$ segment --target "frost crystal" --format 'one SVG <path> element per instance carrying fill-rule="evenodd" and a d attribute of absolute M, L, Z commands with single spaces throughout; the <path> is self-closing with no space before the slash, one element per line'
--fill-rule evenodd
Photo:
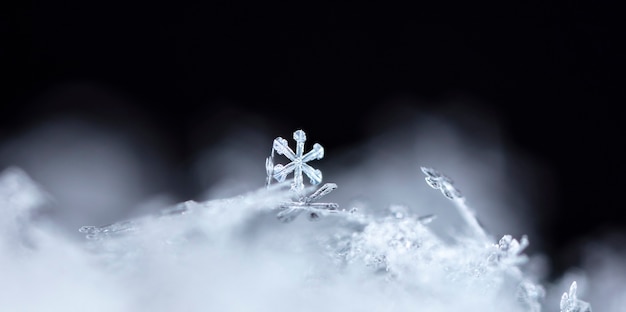
<path fill-rule="evenodd" d="M 309 218 L 312 220 L 318 219 L 322 215 L 326 215 L 330 213 L 336 213 L 339 205 L 335 203 L 315 203 L 313 202 L 336 189 L 337 185 L 333 183 L 326 183 L 316 191 L 310 195 L 302 198 L 298 201 L 287 202 L 280 205 L 281 210 L 277 215 L 278 219 L 284 222 L 289 222 L 296 218 L 300 214 L 305 211 L 309 212 Z"/>
<path fill-rule="evenodd" d="M 577 284 L 575 280 L 570 287 L 569 292 L 564 292 L 561 298 L 560 304 L 560 308 L 561 312 L 592 312 L 591 305 L 587 302 L 577 299 Z"/>
<path fill-rule="evenodd" d="M 435 189 L 440 189 L 443 195 L 454 202 L 459 212 L 475 236 L 484 242 L 488 242 L 487 235 L 470 208 L 466 205 L 465 200 L 460 191 L 454 187 L 452 179 L 434 169 L 426 167 L 421 167 L 422 172 L 427 175 L 425 179 L 428 185 Z"/>
<path fill-rule="evenodd" d="M 509 265 L 520 265 L 525 263 L 528 261 L 528 257 L 522 253 L 523 251 L 529 244 L 527 236 L 522 236 L 521 241 L 516 240 L 510 235 L 504 235 L 500 240 L 496 246 L 497 251 L 492 255 L 491 260 Z"/>
<path fill-rule="evenodd" d="M 266 161 L 266 168 L 268 176 L 267 184 L 269 185 L 272 177 L 282 183 L 290 173 L 294 173 L 293 182 L 291 186 L 292 190 L 300 193 L 304 188 L 303 178 L 302 173 L 306 174 L 309 178 L 312 185 L 318 185 L 322 180 L 322 174 L 320 170 L 314 168 L 306 163 L 312 160 L 324 158 L 324 149 L 320 144 L 315 143 L 312 150 L 304 155 L 304 146 L 306 139 L 306 133 L 302 130 L 298 130 L 294 132 L 293 137 L 297 143 L 295 152 L 289 147 L 286 139 L 278 137 L 273 141 L 272 154 Z M 286 165 L 279 164 L 273 165 L 274 152 L 287 157 L 291 162 Z"/>
<path fill-rule="evenodd" d="M 421 167 L 422 172 L 426 175 L 425 181 L 429 184 L 428 185 L 435 189 L 440 189 L 443 194 L 449 199 L 462 198 L 461 192 L 453 186 L 453 180 L 446 176 L 442 174 L 434 169 L 425 167 Z"/>
<path fill-rule="evenodd" d="M 126 221 L 117 222 L 112 224 L 101 226 L 83 226 L 79 228 L 79 232 L 86 234 L 86 238 L 96 240 L 102 239 L 106 237 L 110 237 L 124 234 L 131 233 L 137 230 L 136 223 L 135 221 L 130 220 Z"/>
<path fill-rule="evenodd" d="M 324 155 L 324 148 L 318 143 L 314 144 L 312 150 L 304 154 L 304 144 L 306 140 L 306 136 L 305 132 L 301 130 L 294 131 L 293 137 L 297 144 L 295 153 L 288 147 L 287 140 L 280 137 L 274 139 L 271 156 L 266 159 L 266 166 L 267 178 L 266 185 L 269 187 L 273 178 L 280 182 L 284 182 L 288 174 L 294 171 L 294 178 L 290 188 L 295 194 L 294 199 L 279 206 L 280 211 L 277 215 L 278 219 L 284 222 L 290 222 L 303 212 L 308 211 L 310 220 L 316 220 L 322 215 L 337 212 L 338 204 L 334 203 L 315 203 L 313 202 L 336 189 L 337 185 L 333 183 L 327 183 L 311 194 L 307 196 L 305 193 L 302 173 L 306 174 L 310 179 L 311 185 L 316 185 L 320 183 L 322 179 L 322 174 L 320 170 L 312 168 L 306 162 L 316 159 L 321 159 Z M 274 157 L 274 152 L 287 157 L 291 162 L 286 165 L 278 164 L 274 165 L 273 161 Z"/>

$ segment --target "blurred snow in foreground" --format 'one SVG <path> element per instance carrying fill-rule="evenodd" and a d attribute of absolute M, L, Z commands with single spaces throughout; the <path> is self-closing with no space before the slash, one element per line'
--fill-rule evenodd
<path fill-rule="evenodd" d="M 50 163 L 38 163 L 32 153 L 43 146 L 29 143 L 50 141 L 49 130 L 33 134 L 30 141 L 11 146 L 27 158 L 24 163 L 53 186 L 58 177 L 58 184 L 50 193 L 19 168 L 7 168 L 0 176 L 0 305 L 12 311 L 457 311 L 558 311 L 562 292 L 567 292 L 575 278 L 579 279 L 578 290 L 567 296 L 586 300 L 605 311 L 621 311 L 624 301 L 623 257 L 596 246 L 592 253 L 602 260 L 600 267 L 593 263 L 584 276 L 564 276 L 562 284 L 542 285 L 542 277 L 532 269 L 534 255 L 526 253 L 527 236 L 531 247 L 535 243 L 529 219 L 509 206 L 512 197 L 518 206 L 523 194 L 517 194 L 504 175 L 508 155 L 498 149 L 497 141 L 482 142 L 481 149 L 434 117 L 382 135 L 363 148 L 326 153 L 328 158 L 318 164 L 324 172 L 324 182 L 335 182 L 339 188 L 327 197 L 340 205 L 340 211 L 312 222 L 302 216 L 286 224 L 276 219 L 277 208 L 291 196 L 287 187 L 264 188 L 265 162 L 273 136 L 243 129 L 217 148 L 208 150 L 197 162 L 198 180 L 211 173 L 228 178 L 212 184 L 201 200 L 177 204 L 156 200 L 147 213 L 131 215 L 126 210 L 141 197 L 144 180 L 139 172 L 146 169 L 127 146 L 104 134 L 85 131 L 89 137 L 73 137 L 75 149 L 51 149 Z M 436 167 L 452 177 L 485 228 L 488 238 L 468 235 L 468 221 L 453 208 L 455 204 L 424 183 L 420 165 Z M 91 168 L 85 150 L 104 163 Z M 71 223 L 60 222 L 57 209 L 65 216 L 76 215 Z M 89 169 L 90 177 L 82 177 L 76 167 Z M 51 133 L 59 138 L 68 138 L 62 131 Z M 86 220 L 84 228 L 68 226 Z M 109 176 L 108 184 L 97 179 Z M 41 174 L 58 170 L 53 176 Z M 430 213 L 438 216 L 431 222 Z"/>

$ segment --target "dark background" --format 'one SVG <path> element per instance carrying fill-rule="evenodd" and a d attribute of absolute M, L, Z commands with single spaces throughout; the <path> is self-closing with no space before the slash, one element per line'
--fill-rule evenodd
<path fill-rule="evenodd" d="M 6 140 L 50 117 L 69 113 L 99 122 L 110 122 L 133 131 L 151 132 L 157 137 L 169 159 L 183 170 L 192 154 L 242 122 L 283 135 L 297 128 L 307 129 L 329 148 L 365 140 L 389 120 L 374 118 L 377 114 L 404 110 L 408 104 L 427 112 L 453 100 L 490 113 L 498 120 L 509 143 L 541 160 L 554 173 L 554 192 L 540 228 L 558 270 L 577 261 L 567 247 L 582 237 L 588 237 L 626 226 L 622 200 L 624 172 L 624 88 L 618 81 L 623 76 L 624 32 L 620 30 L 618 10 L 607 6 L 544 1 L 539 4 L 501 5 L 447 4 L 440 7 L 430 4 L 405 5 L 352 3 L 325 5 L 312 2 L 297 4 L 238 3 L 210 1 L 189 4 L 146 2 L 66 2 L 3 4 L 0 27 L 0 74 L 4 81 L 0 88 L 0 139 Z"/>

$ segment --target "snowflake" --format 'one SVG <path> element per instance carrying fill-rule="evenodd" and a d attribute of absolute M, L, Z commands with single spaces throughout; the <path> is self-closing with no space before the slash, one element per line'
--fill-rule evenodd
<path fill-rule="evenodd" d="M 266 168 L 268 176 L 267 182 L 268 186 L 273 178 L 280 182 L 284 182 L 287 176 L 293 172 L 294 176 L 291 189 L 300 194 L 304 188 L 303 178 L 302 173 L 306 174 L 310 179 L 311 185 L 316 185 L 320 183 L 322 179 L 322 174 L 320 170 L 314 168 L 306 163 L 312 160 L 324 158 L 324 149 L 319 143 L 314 143 L 312 150 L 304 155 L 304 144 L 306 140 L 306 133 L 302 130 L 298 130 L 294 132 L 293 137 L 297 143 L 295 152 L 289 147 L 286 139 L 278 137 L 274 140 L 272 150 L 272 155 L 266 159 Z M 273 165 L 274 151 L 292 161 L 286 165 L 279 164 Z"/>

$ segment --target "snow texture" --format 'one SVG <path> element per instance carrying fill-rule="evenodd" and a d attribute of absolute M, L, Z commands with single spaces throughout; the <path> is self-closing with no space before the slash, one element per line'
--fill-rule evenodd
<path fill-rule="evenodd" d="M 321 171 L 307 165 L 307 161 L 323 158 L 323 148 L 317 143 L 308 154 L 303 154 L 306 137 L 302 130 L 293 133 L 297 146 L 295 154 L 280 137 L 274 140 L 273 150 L 292 161 L 286 166 L 273 165 L 273 155 L 266 160 L 267 181 L 265 187 L 233 197 L 203 201 L 189 201 L 163 208 L 157 213 L 103 225 L 84 226 L 79 229 L 85 239 L 73 240 L 52 224 L 31 217 L 52 199 L 22 171 L 13 167 L 0 174 L 0 262 L 0 305 L 12 311 L 349 311 L 556 311 L 559 305 L 543 305 L 547 291 L 536 276 L 526 270 L 529 258 L 524 252 L 530 240 L 524 235 L 519 240 L 507 234 L 497 241 L 480 226 L 474 214 L 449 178 L 431 168 L 421 167 L 429 186 L 439 189 L 454 204 L 464 221 L 465 230 L 447 240 L 429 227 L 434 220 L 446 222 L 431 214 L 419 215 L 405 205 L 393 204 L 382 214 L 372 214 L 352 206 L 341 208 L 336 203 L 315 203 L 339 187 L 333 182 L 314 189 L 321 181 Z M 561 312 L 591 312 L 589 305 L 578 298 L 575 281 L 560 302 Z M 302 172 L 311 179 L 311 187 L 303 187 Z M 294 171 L 293 181 L 287 181 L 286 176 Z M 296 218 L 304 211 L 310 218 Z M 271 185 L 272 178 L 280 182 Z"/>

